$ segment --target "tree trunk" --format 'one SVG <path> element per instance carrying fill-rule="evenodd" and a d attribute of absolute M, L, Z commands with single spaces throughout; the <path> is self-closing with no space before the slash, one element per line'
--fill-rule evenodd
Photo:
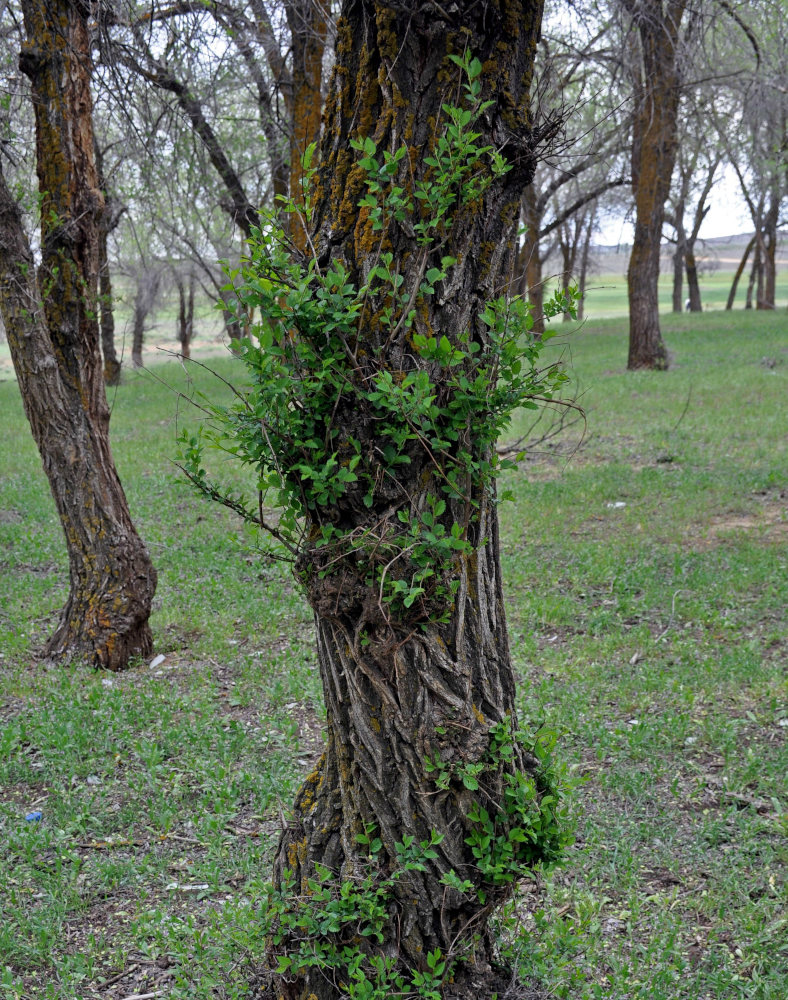
<path fill-rule="evenodd" d="M 448 500 L 446 517 L 466 524 L 473 551 L 456 560 L 456 599 L 443 602 L 445 621 L 397 612 L 381 602 L 379 585 L 349 558 L 338 572 L 328 549 L 309 544 L 296 568 L 316 618 L 319 666 L 326 702 L 328 741 L 323 757 L 298 794 L 290 824 L 279 842 L 274 875 L 282 890 L 308 899 L 320 864 L 331 873 L 332 883 L 356 884 L 370 869 L 369 850 L 356 839 L 372 829 L 380 841 L 375 870 L 390 873 L 400 867 L 396 845 L 411 836 L 417 844 L 437 834 L 442 840 L 420 870 L 407 871 L 390 891 L 380 944 L 358 937 L 361 949 L 384 956 L 405 973 L 426 970 L 430 950 L 452 958 L 475 949 L 473 961 L 455 966 L 452 995 L 490 997 L 493 944 L 487 925 L 492 908 L 514 890 L 483 875 L 468 843 L 474 794 L 458 780 L 438 786 L 427 759 L 470 765 L 483 761 L 491 746 L 491 727 L 514 717 L 514 679 L 510 660 L 501 587 L 496 506 L 487 489 L 464 501 Z M 513 169 L 493 182 L 484 196 L 454 208 L 452 224 L 437 253 L 456 257 L 449 290 L 421 302 L 419 329 L 454 338 L 466 329 L 477 343 L 486 343 L 490 332 L 478 317 L 483 304 L 509 288 L 515 255 L 515 226 L 521 193 L 532 177 L 535 157 L 528 116 L 528 97 L 542 4 L 528 0 L 506 0 L 495 7 L 466 0 L 451 6 L 451 17 L 432 4 L 396 7 L 370 0 L 346 0 L 339 23 L 335 71 L 326 110 L 313 241 L 321 268 L 339 260 L 350 282 L 361 287 L 381 241 L 390 248 L 407 288 L 419 288 L 426 263 L 408 220 L 376 233 L 368 209 L 357 207 L 365 184 L 350 142 L 372 138 L 380 150 L 409 149 L 396 183 L 411 184 L 425 172 L 424 154 L 434 148 L 441 106 L 457 94 L 457 69 L 446 56 L 468 50 L 482 61 L 482 98 L 494 102 L 478 122 L 479 144 L 501 149 Z M 331 522 L 344 536 L 361 538 L 423 510 L 441 484 L 428 451 L 414 443 L 404 445 L 410 463 L 397 466 L 397 477 L 382 473 L 363 504 L 364 486 L 342 495 L 331 509 Z M 448 379 L 410 348 L 409 331 L 386 328 L 377 310 L 363 322 L 364 340 L 354 345 L 362 385 L 379 370 L 400 378 L 415 368 Z M 354 440 L 370 463 L 380 449 L 379 424 L 359 413 L 356 397 L 339 397 L 331 415 L 339 455 Z M 279 978 L 275 995 L 286 1000 L 336 1000 L 349 974 L 307 965 Z M 514 761 L 495 763 L 488 777 L 489 809 L 503 801 L 504 773 L 536 766 L 518 752 Z M 292 950 L 299 930 L 284 930 L 272 956 Z M 449 888 L 443 880 L 453 871 L 474 885 L 471 893 Z M 323 522 L 310 512 L 307 537 L 317 538 Z"/>
<path fill-rule="evenodd" d="M 686 247 L 686 239 L 683 227 L 676 225 L 677 232 L 676 245 L 672 260 L 673 270 L 672 313 L 681 313 L 684 309 L 683 281 Z"/>
<path fill-rule="evenodd" d="M 632 176 L 636 210 L 635 233 L 628 271 L 628 291 L 630 315 L 628 369 L 667 369 L 668 357 L 659 326 L 658 283 L 660 264 L 660 249 L 666 200 L 669 193 L 677 146 L 676 135 L 678 105 L 680 96 L 680 80 L 677 62 L 677 46 L 686 0 L 668 0 L 664 13 L 661 0 L 623 0 L 632 17 L 639 34 L 642 64 L 642 75 L 636 98 L 633 126 Z"/>
<path fill-rule="evenodd" d="M 753 263 L 749 279 L 745 300 L 745 309 L 750 311 L 753 307 L 753 293 L 756 287 L 760 288 L 762 284 L 762 261 L 761 257 L 762 245 L 762 237 L 760 231 L 756 231 L 755 240 L 755 248 L 753 258 Z"/>
<path fill-rule="evenodd" d="M 323 59 L 329 27 L 327 9 L 312 0 L 288 0 L 285 6 L 291 37 L 292 52 L 291 95 L 290 114 L 291 120 L 289 189 L 291 198 L 299 205 L 303 204 L 304 194 L 303 188 L 305 177 L 302 162 L 304 154 L 309 145 L 319 141 L 322 104 Z M 300 251 L 306 247 L 306 230 L 303 220 L 295 220 L 292 229 L 292 239 Z"/>
<path fill-rule="evenodd" d="M 188 278 L 188 288 L 184 286 L 182 279 L 176 275 L 176 281 L 179 297 L 178 330 L 178 338 L 180 342 L 180 352 L 182 357 L 190 359 L 190 347 L 193 334 L 194 301 L 195 291 L 195 275 L 190 271 Z"/>
<path fill-rule="evenodd" d="M 543 260 L 541 255 L 540 232 L 542 217 L 539 207 L 535 189 L 530 184 L 522 196 L 522 218 L 525 229 L 522 245 L 518 254 L 517 270 L 520 277 L 520 294 L 527 295 L 533 319 L 533 331 L 540 336 L 545 332 L 544 318 L 544 285 L 542 269 Z"/>
<path fill-rule="evenodd" d="M 686 254 L 686 269 L 688 288 L 689 308 L 691 312 L 702 312 L 702 306 L 698 275 L 697 265 L 694 250 L 688 248 Z"/>
<path fill-rule="evenodd" d="M 82 7 L 59 0 L 23 0 L 26 39 L 19 65 L 31 80 L 36 120 L 36 153 L 41 205 L 42 260 L 37 279 L 31 249 L 22 227 L 20 213 L 0 173 L 0 301 L 22 398 L 65 533 L 70 565 L 70 593 L 57 628 L 44 651 L 52 659 L 86 658 L 96 666 L 122 670 L 133 656 L 146 657 L 153 651 L 148 620 L 157 577 L 147 552 L 133 526 L 109 446 L 109 416 L 102 375 L 97 314 L 98 258 L 98 219 L 104 206 L 95 171 L 91 114 L 89 32 Z"/>
<path fill-rule="evenodd" d="M 117 226 L 126 209 L 109 195 L 104 175 L 102 155 L 96 143 L 94 150 L 98 182 L 104 198 L 105 206 L 100 218 L 98 230 L 99 274 L 99 291 L 101 346 L 104 363 L 103 369 L 105 384 L 109 386 L 116 386 L 120 384 L 121 372 L 121 364 L 116 352 L 115 341 L 114 305 L 111 272 L 108 254 L 108 236 Z"/>
<path fill-rule="evenodd" d="M 758 309 L 776 309 L 776 252 L 778 241 L 778 230 L 780 211 L 780 191 L 773 191 L 769 207 L 764 218 L 763 235 L 763 243 L 764 247 L 762 263 L 763 287 L 759 286 Z"/>
<path fill-rule="evenodd" d="M 585 221 L 585 213 L 579 211 L 574 218 L 565 222 L 559 229 L 559 246 L 562 257 L 561 289 L 564 296 L 568 298 L 569 289 L 575 279 L 576 263 Z M 573 319 L 570 313 L 565 312 L 562 317 L 562 322 L 569 322 Z"/>
<path fill-rule="evenodd" d="M 147 320 L 156 302 L 161 282 L 161 271 L 157 268 L 145 268 L 138 275 L 133 312 L 133 326 L 131 358 L 133 367 L 138 369 L 144 366 L 142 353 Z"/>
<path fill-rule="evenodd" d="M 697 265 L 694 250 L 702 224 L 710 209 L 706 202 L 713 185 L 715 173 L 719 164 L 719 159 L 715 159 L 708 167 L 704 184 L 697 203 L 691 231 L 686 239 L 686 268 L 688 284 L 690 312 L 702 312 L 702 306 Z"/>
<path fill-rule="evenodd" d="M 99 293 L 101 346 L 104 363 L 103 370 L 105 385 L 116 386 L 120 384 L 121 372 L 121 364 L 116 352 L 115 341 L 114 306 L 111 273 L 107 250 L 108 232 L 104 225 L 99 225 Z"/>
<path fill-rule="evenodd" d="M 577 320 L 582 320 L 584 316 L 585 293 L 589 269 L 591 241 L 596 223 L 597 206 L 594 201 L 591 208 L 584 234 L 581 255 L 581 262 L 578 283 L 579 297 L 577 305 Z"/>
<path fill-rule="evenodd" d="M 731 310 L 734 304 L 739 282 L 746 266 L 747 261 L 756 241 L 756 237 L 754 235 L 748 243 L 735 273 L 726 303 L 726 310 Z"/>

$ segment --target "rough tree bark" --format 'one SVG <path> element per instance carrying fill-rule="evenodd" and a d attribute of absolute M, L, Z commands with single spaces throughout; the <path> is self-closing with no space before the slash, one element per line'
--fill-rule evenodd
<path fill-rule="evenodd" d="M 427 952 L 437 947 L 450 956 L 476 935 L 475 961 L 458 966 L 451 996 L 491 996 L 493 943 L 487 926 L 491 911 L 513 888 L 484 884 L 467 843 L 471 794 L 460 786 L 440 790 L 426 768 L 427 760 L 479 762 L 490 746 L 490 726 L 514 715 L 514 684 L 503 605 L 496 507 L 488 494 L 476 494 L 477 515 L 468 528 L 476 550 L 457 565 L 459 589 L 449 622 L 412 624 L 384 611 L 378 588 L 348 561 L 341 574 L 332 573 L 325 549 L 311 548 L 298 560 L 297 571 L 315 614 L 320 671 L 325 695 L 328 737 L 324 755 L 297 795 L 290 825 L 280 839 L 275 862 L 275 880 L 285 886 L 291 872 L 296 891 L 306 893 L 317 863 L 350 881 L 369 863 L 355 836 L 373 826 L 383 845 L 378 858 L 384 871 L 398 867 L 395 846 L 406 834 L 425 841 L 434 831 L 444 836 L 425 872 L 412 872 L 395 886 L 380 951 L 406 969 L 424 969 Z M 493 103 L 478 123 L 479 143 L 501 149 L 513 167 L 480 198 L 456 211 L 448 239 L 438 252 L 458 258 L 447 289 L 424 303 L 421 325 L 436 336 L 470 330 L 472 339 L 484 344 L 489 333 L 478 317 L 483 304 L 510 286 L 516 253 L 515 226 L 521 194 L 533 175 L 536 143 L 529 124 L 528 96 L 542 9 L 541 0 L 503 0 L 495 5 L 463 0 L 448 7 L 428 3 L 397 5 L 369 0 L 345 0 L 337 31 L 336 65 L 325 113 L 313 241 L 321 267 L 339 259 L 357 288 L 363 283 L 380 241 L 366 210 L 357 207 L 365 183 L 350 141 L 371 137 L 380 150 L 408 147 L 412 174 L 424 176 L 424 155 L 433 145 L 442 104 L 458 97 L 457 70 L 446 57 L 469 50 L 483 62 L 483 98 Z M 436 486 L 434 465 L 419 444 L 393 477 L 382 474 L 370 506 L 362 502 L 364 489 L 349 490 L 332 509 L 332 521 L 345 536 L 360 537 L 401 513 L 421 509 Z M 399 378 L 414 367 L 429 369 L 433 379 L 445 378 L 409 347 L 405 331 L 388 337 L 377 315 L 368 315 L 364 342 L 356 345 L 361 380 L 372 357 Z M 293 978 L 279 977 L 275 995 L 286 1000 L 332 1000 L 342 994 L 326 969 L 308 969 Z M 412 228 L 391 225 L 385 237 L 407 287 L 418 287 L 424 264 Z M 339 398 L 332 419 L 341 440 L 358 440 L 364 455 L 373 455 L 380 443 L 375 422 L 363 423 L 355 406 Z M 486 901 L 448 889 L 440 880 L 451 869 L 487 891 Z M 448 515 L 468 523 L 466 504 L 452 501 Z M 515 766 L 529 770 L 536 762 L 519 757 Z M 502 783 L 503 764 L 494 780 Z"/>
<path fill-rule="evenodd" d="M 659 326 L 658 283 L 660 264 L 660 247 L 665 211 L 677 149 L 677 117 L 681 82 L 677 60 L 681 23 L 687 0 L 622 0 L 639 35 L 641 64 L 637 71 L 635 94 L 636 105 L 633 120 L 632 182 L 636 209 L 635 232 L 628 273 L 628 290 L 630 319 L 628 368 L 667 369 L 668 357 Z"/>
<path fill-rule="evenodd" d="M 119 671 L 134 657 L 152 653 L 152 639 L 148 620 L 157 577 L 146 549 L 133 526 L 109 446 L 109 415 L 103 381 L 97 316 L 98 224 L 104 205 L 95 169 L 90 94 L 90 42 L 85 8 L 65 0 L 26 0 L 22 3 L 27 40 L 20 56 L 20 67 L 30 78 L 35 109 L 37 166 L 41 204 L 41 263 L 37 276 L 30 245 L 23 229 L 19 211 L 0 173 L 0 302 L 24 405 L 66 537 L 70 567 L 70 593 L 56 630 L 44 650 L 53 659 L 87 659 L 97 666 Z"/>

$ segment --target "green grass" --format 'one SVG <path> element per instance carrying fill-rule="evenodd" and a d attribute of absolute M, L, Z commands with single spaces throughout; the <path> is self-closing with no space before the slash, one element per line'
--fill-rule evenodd
<path fill-rule="evenodd" d="M 526 886 L 500 934 L 523 971 L 548 995 L 578 1000 L 713 1000 L 738 997 L 783 1000 L 788 979 L 787 843 L 788 703 L 785 609 L 788 599 L 786 420 L 788 325 L 786 314 L 736 314 L 666 317 L 663 331 L 674 362 L 668 373 L 627 373 L 625 319 L 587 325 L 562 348 L 571 357 L 588 423 L 582 444 L 578 425 L 542 445 L 506 483 L 516 499 L 502 507 L 504 573 L 522 719 L 559 728 L 563 755 L 583 780 L 574 795 L 579 837 L 564 866 Z M 256 907 L 283 812 L 319 750 L 322 712 L 309 613 L 284 567 L 265 564 L 230 516 L 191 495 L 173 473 L 176 398 L 149 375 L 129 376 L 113 397 L 113 443 L 134 516 L 151 549 L 161 576 L 152 627 L 164 662 L 105 678 L 80 666 L 44 670 L 33 652 L 52 628 L 68 584 L 62 539 L 13 382 L 0 384 L 0 862 L 0 998 L 116 998 L 158 990 L 175 1000 L 253 996 L 254 969 L 262 951 Z M 156 371 L 181 385 L 181 369 L 170 363 Z M 40 824 L 24 821 L 34 808 L 44 814 Z"/>

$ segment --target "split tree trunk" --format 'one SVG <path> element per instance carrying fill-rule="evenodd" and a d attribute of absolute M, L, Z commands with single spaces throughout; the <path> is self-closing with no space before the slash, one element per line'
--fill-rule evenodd
<path fill-rule="evenodd" d="M 734 304 L 739 282 L 746 266 L 747 261 L 756 241 L 756 236 L 753 236 L 748 243 L 743 254 L 734 276 L 726 303 L 726 310 L 731 310 Z"/>
<path fill-rule="evenodd" d="M 27 37 L 19 65 L 30 78 L 35 109 L 37 166 L 41 195 L 42 261 L 37 278 L 30 245 L 23 230 L 20 213 L 0 173 L 0 302 L 23 401 L 66 537 L 70 567 L 70 593 L 59 624 L 44 653 L 54 659 L 85 658 L 97 666 L 115 670 L 124 668 L 132 657 L 151 654 L 152 638 L 148 621 L 157 578 L 146 549 L 133 526 L 109 446 L 109 416 L 102 375 L 97 314 L 98 256 L 98 222 L 104 205 L 95 170 L 91 112 L 89 35 L 84 8 L 64 0 L 26 0 L 22 3 Z"/>
<path fill-rule="evenodd" d="M 677 46 L 686 0 L 670 0 L 663 6 L 662 0 L 622 0 L 632 18 L 640 39 L 641 66 L 633 125 L 632 179 L 636 210 L 635 233 L 628 271 L 628 290 L 630 319 L 628 368 L 667 369 L 668 357 L 659 326 L 658 283 L 660 267 L 660 249 L 665 211 L 677 149 L 677 117 L 680 94 L 680 77 L 677 62 Z"/>
<path fill-rule="evenodd" d="M 514 686 L 502 597 L 496 509 L 491 497 L 478 494 L 468 536 L 477 548 L 457 566 L 458 593 L 447 623 L 412 622 L 386 610 L 378 591 L 349 561 L 334 575 L 325 549 L 308 549 L 296 567 L 315 615 L 320 669 L 327 712 L 328 743 L 319 765 L 298 793 L 292 820 L 278 847 L 274 871 L 280 886 L 292 872 L 296 892 L 305 891 L 318 862 L 346 881 L 365 871 L 369 861 L 355 837 L 373 827 L 384 845 L 377 859 L 385 872 L 399 867 L 395 847 L 407 834 L 422 842 L 435 831 L 444 837 L 424 872 L 410 872 L 396 884 L 380 951 L 404 970 L 424 969 L 427 951 L 437 948 L 451 957 L 477 937 L 475 962 L 458 966 L 451 995 L 489 997 L 493 947 L 487 927 L 490 912 L 513 888 L 484 884 L 467 843 L 472 793 L 455 783 L 441 791 L 427 770 L 427 757 L 452 763 L 481 761 L 490 745 L 490 726 L 514 715 Z M 408 146 L 410 159 L 399 184 L 425 174 L 424 157 L 433 144 L 442 104 L 458 99 L 458 71 L 446 56 L 468 50 L 483 62 L 483 98 L 494 102 L 479 124 L 480 144 L 502 149 L 513 169 L 491 185 L 484 197 L 456 210 L 447 242 L 435 253 L 457 257 L 447 290 L 424 303 L 423 329 L 453 338 L 466 329 L 481 344 L 489 333 L 478 318 L 483 303 L 503 293 L 511 284 L 519 200 L 534 171 L 534 144 L 529 126 L 528 97 L 542 7 L 540 0 L 505 0 L 495 7 L 466 0 L 451 6 L 451 16 L 430 3 L 397 7 L 369 0 L 346 0 L 338 27 L 336 67 L 325 113 L 314 242 L 321 267 L 339 258 L 352 282 L 361 286 L 380 241 L 366 210 L 357 208 L 364 181 L 349 142 L 371 136 L 379 150 Z M 419 444 L 393 477 L 382 472 L 370 508 L 352 491 L 338 499 L 331 521 L 345 536 L 378 530 L 389 519 L 418 510 L 441 488 L 432 462 Z M 360 379 L 372 358 L 396 376 L 428 364 L 410 348 L 404 331 L 391 339 L 371 314 L 358 349 Z M 343 994 L 327 969 L 309 969 L 292 978 L 280 977 L 275 994 L 287 1000 L 333 1000 Z M 407 287 L 418 287 L 423 266 L 412 228 L 392 225 L 385 236 Z M 342 428 L 337 441 L 354 439 L 370 457 L 379 444 L 374 421 L 365 426 L 353 404 L 338 399 L 332 426 Z M 446 888 L 440 878 L 451 870 L 487 892 L 486 901 Z M 535 766 L 520 755 L 490 778 L 498 783 L 491 808 L 501 801 L 504 768 Z M 465 502 L 449 504 L 448 516 L 467 523 Z"/>
<path fill-rule="evenodd" d="M 755 245 L 752 267 L 749 278 L 745 300 L 745 309 L 750 311 L 753 307 L 753 295 L 757 285 L 756 303 L 759 297 L 757 293 L 761 288 L 763 283 L 762 270 L 763 272 L 762 257 L 762 248 L 763 244 L 762 233 L 756 230 Z"/>

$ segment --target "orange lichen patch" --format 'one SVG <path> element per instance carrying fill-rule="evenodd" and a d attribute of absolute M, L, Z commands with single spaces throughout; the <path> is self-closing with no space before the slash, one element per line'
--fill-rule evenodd
<path fill-rule="evenodd" d="M 298 795 L 297 806 L 303 814 L 310 812 L 316 802 L 317 794 L 324 780 L 324 770 L 325 752 L 319 760 L 313 771 L 306 777 Z"/>
<path fill-rule="evenodd" d="M 396 18 L 395 11 L 381 5 L 376 11 L 377 42 L 378 48 L 383 59 L 394 60 L 398 55 L 400 44 L 396 29 Z"/>
<path fill-rule="evenodd" d="M 306 838 L 304 837 L 296 841 L 291 842 L 287 848 L 287 857 L 288 863 L 292 871 L 296 871 L 306 861 L 307 851 L 307 845 Z"/>
<path fill-rule="evenodd" d="M 474 703 L 472 705 L 472 711 L 477 720 L 480 724 L 485 725 L 486 721 L 484 716 Z"/>

